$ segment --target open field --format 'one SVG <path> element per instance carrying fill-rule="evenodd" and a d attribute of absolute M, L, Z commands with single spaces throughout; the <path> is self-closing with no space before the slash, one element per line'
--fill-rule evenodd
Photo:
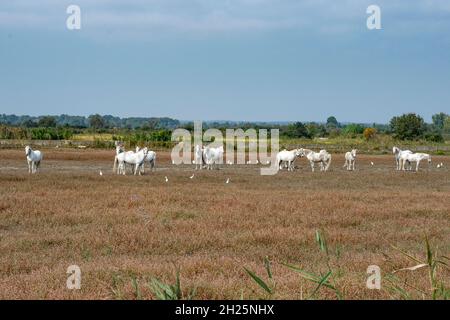
<path fill-rule="evenodd" d="M 432 167 L 423 162 L 420 173 L 395 172 L 393 155 L 358 155 L 356 173 L 343 170 L 343 155 L 334 155 L 330 173 L 311 173 L 305 159 L 298 159 L 296 172 L 281 172 L 275 176 L 259 176 L 259 165 L 233 166 L 223 165 L 220 170 L 196 172 L 192 180 L 193 166 L 172 166 L 168 153 L 158 153 L 157 170 L 141 177 L 113 175 L 112 170 L 114 150 L 45 150 L 41 173 L 29 176 L 23 150 L 0 150 L 0 298 L 73 299 L 98 299 L 137 298 L 131 279 L 136 278 L 142 298 L 155 298 L 146 284 L 151 276 L 173 283 L 176 265 L 180 268 L 182 287 L 186 290 L 196 287 L 196 299 L 211 299 L 268 298 L 263 290 L 254 283 L 242 267 L 247 267 L 266 279 L 263 258 L 267 255 L 271 261 L 276 287 L 273 299 L 298 299 L 307 297 L 316 287 L 279 263 L 286 262 L 317 273 L 326 271 L 326 260 L 314 240 L 315 231 L 321 229 L 326 233 L 331 253 L 331 265 L 340 271 L 333 276 L 345 299 L 379 299 L 400 298 L 398 294 L 389 290 L 387 281 L 382 280 L 382 291 L 366 289 L 367 267 L 374 264 L 380 266 L 383 276 L 391 271 L 416 264 L 394 249 L 392 244 L 424 260 L 424 234 L 428 235 L 433 246 L 443 255 L 450 256 L 450 157 L 434 156 Z M 429 298 L 430 288 L 427 269 L 398 272 L 399 284 L 407 284 L 422 290 L 424 294 L 407 287 L 413 298 Z M 67 267 L 74 264 L 80 266 L 82 273 L 81 291 L 66 289 Z M 317 298 L 336 298 L 335 294 L 327 288 L 320 288 Z M 450 287 L 450 272 L 441 268 L 438 277 Z M 436 169 L 436 163 L 444 162 L 444 168 Z"/>

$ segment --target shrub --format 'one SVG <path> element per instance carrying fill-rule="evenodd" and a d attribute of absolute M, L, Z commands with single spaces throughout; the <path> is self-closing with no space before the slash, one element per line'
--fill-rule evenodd
<path fill-rule="evenodd" d="M 366 128 L 365 130 L 364 128 L 363 135 L 366 140 L 370 140 L 374 138 L 377 132 L 378 131 L 374 128 Z"/>
<path fill-rule="evenodd" d="M 422 117 L 419 116 L 414 113 L 410 113 L 397 117 L 393 117 L 390 122 L 390 126 L 396 138 L 403 140 L 414 140 L 422 137 L 425 131 L 426 127 L 425 123 Z"/>
<path fill-rule="evenodd" d="M 441 133 L 436 131 L 434 132 L 429 132 L 424 135 L 425 140 L 431 142 L 443 142 L 444 140 L 444 139 Z"/>

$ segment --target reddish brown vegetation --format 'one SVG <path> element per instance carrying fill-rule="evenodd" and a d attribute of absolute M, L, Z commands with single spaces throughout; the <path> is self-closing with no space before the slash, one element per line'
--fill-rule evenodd
<path fill-rule="evenodd" d="M 221 170 L 196 172 L 194 180 L 189 178 L 193 171 L 191 166 L 176 167 L 169 164 L 169 154 L 158 154 L 158 171 L 141 177 L 117 176 L 111 172 L 114 151 L 67 150 L 46 150 L 41 174 L 28 176 L 23 151 L 1 150 L 0 158 L 0 298 L 36 298 L 43 299 L 134 298 L 131 277 L 137 277 L 144 298 L 153 298 L 146 284 L 148 277 L 154 276 L 173 282 L 174 264 L 180 268 L 184 288 L 197 287 L 197 298 L 205 299 L 234 298 L 256 298 L 265 296 L 243 270 L 243 265 L 264 275 L 263 257 L 268 256 L 273 263 L 273 271 L 277 286 L 274 298 L 297 299 L 312 286 L 277 262 L 288 262 L 316 272 L 324 269 L 324 261 L 314 241 L 314 233 L 318 228 L 325 231 L 331 248 L 339 247 L 340 257 L 334 256 L 332 263 L 343 270 L 336 281 L 347 299 L 390 298 L 386 290 L 376 291 L 365 289 L 367 265 L 378 264 L 385 273 L 411 264 L 391 247 L 395 245 L 418 256 L 423 256 L 423 237 L 426 233 L 443 254 L 450 254 L 450 179 L 448 158 L 436 156 L 436 161 L 446 163 L 444 170 L 423 170 L 417 174 L 395 172 L 393 156 L 358 156 L 356 173 L 342 170 L 343 155 L 334 155 L 331 172 L 311 174 L 305 160 L 298 160 L 299 169 L 293 173 L 282 172 L 275 176 L 259 176 L 258 166 L 222 166 Z M 76 292 L 66 289 L 66 268 L 72 264 L 80 265 L 82 272 L 82 289 Z M 428 286 L 426 269 L 405 275 L 414 285 L 425 290 Z M 320 294 L 320 298 L 335 298 L 334 294 L 324 289 Z M 164 183 L 164 176 L 168 176 L 170 182 Z M 228 176 L 232 182 L 224 184 Z"/>

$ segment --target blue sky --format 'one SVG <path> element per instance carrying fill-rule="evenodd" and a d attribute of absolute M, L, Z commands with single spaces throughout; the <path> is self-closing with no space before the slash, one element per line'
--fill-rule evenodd
<path fill-rule="evenodd" d="M 108 0 L 16 0 L 9 3 L 0 2 L 0 113 L 28 114 L 32 115 L 57 114 L 87 115 L 95 113 L 123 116 L 166 116 L 186 120 L 324 121 L 329 115 L 335 115 L 339 121 L 372 122 L 387 122 L 392 116 L 407 112 L 418 112 L 429 122 L 433 113 L 450 111 L 450 1 L 444 0 L 277 0 Z M 369 31 L 366 27 L 366 9 L 371 3 L 381 6 L 382 30 Z M 66 30 L 66 7 L 75 3 L 81 7 L 81 31 Z"/>

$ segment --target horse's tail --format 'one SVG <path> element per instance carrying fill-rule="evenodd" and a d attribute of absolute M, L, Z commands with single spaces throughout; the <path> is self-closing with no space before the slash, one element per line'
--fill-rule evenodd
<path fill-rule="evenodd" d="M 324 170 L 328 171 L 329 168 L 331 163 L 331 155 L 330 153 L 329 158 L 327 162 L 326 169 Z"/>

